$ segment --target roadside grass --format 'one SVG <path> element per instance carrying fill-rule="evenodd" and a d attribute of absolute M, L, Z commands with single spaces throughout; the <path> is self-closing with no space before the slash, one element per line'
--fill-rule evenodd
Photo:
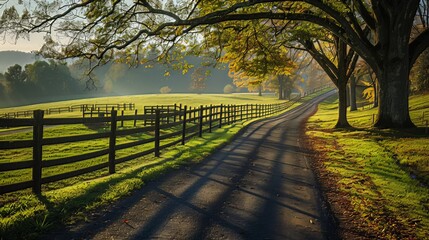
<path fill-rule="evenodd" d="M 35 239 L 42 233 L 60 224 L 71 224 L 77 221 L 84 221 L 90 219 L 90 213 L 101 209 L 121 198 L 131 194 L 133 190 L 139 189 L 147 182 L 169 171 L 192 164 L 198 163 L 221 146 L 226 143 L 245 126 L 259 119 L 254 119 L 249 121 L 241 122 L 215 129 L 210 133 L 203 134 L 202 138 L 193 138 L 184 145 L 177 145 L 162 151 L 159 159 L 150 155 L 119 164 L 117 166 L 115 174 L 109 175 L 105 169 L 61 181 L 43 185 L 42 195 L 34 195 L 29 189 L 12 193 L 0 195 L 0 236 L 4 239 Z M 47 156 L 51 157 L 66 156 L 66 152 L 83 153 L 79 148 L 93 148 L 98 144 L 105 148 L 108 140 L 96 144 L 92 143 L 72 146 L 53 147 Z M 46 129 L 46 136 L 53 137 L 68 134 L 81 134 L 96 131 L 80 126 L 75 126 L 68 129 L 52 128 Z M 0 175 L 0 184 L 4 184 L 11 178 L 21 181 L 31 176 L 31 170 L 22 170 L 16 175 L 12 176 Z M 21 148 L 18 152 L 8 153 L 14 160 L 26 160 L 31 153 L 31 149 L 21 155 L 18 153 L 26 151 Z M 27 139 L 32 133 L 21 133 L 1 137 L 3 139 Z M 64 168 L 54 168 L 47 171 L 43 170 L 43 174 L 57 174 L 71 170 Z M 308 96 L 293 105 L 289 110 L 314 97 L 327 91 L 326 90 Z M 149 136 L 129 136 L 118 140 L 124 142 Z M 5 151 L 2 151 L 0 161 L 6 161 L 4 155 Z M 67 166 L 72 169 L 78 166 Z M 136 149 L 133 151 L 140 151 L 143 149 Z"/>
<path fill-rule="evenodd" d="M 349 121 L 356 129 L 333 129 L 337 118 L 337 100 L 335 96 L 320 104 L 318 112 L 310 118 L 307 127 L 307 133 L 310 145 L 318 155 L 320 167 L 318 171 L 323 171 L 322 176 L 328 175 L 337 180 L 333 184 L 337 195 L 344 195 L 349 202 L 351 209 L 344 208 L 345 212 L 339 214 L 344 216 L 346 211 L 351 211 L 352 221 L 357 229 L 361 229 L 361 233 L 369 238 L 386 239 L 423 239 L 429 236 L 429 191 L 428 187 L 429 179 L 429 135 L 425 134 L 421 117 L 424 110 L 429 108 L 428 95 L 410 97 L 410 113 L 414 123 L 420 128 L 400 131 L 396 130 L 381 130 L 371 128 L 373 114 L 377 114 L 375 109 L 353 112 L 349 113 Z M 322 185 L 328 183 L 329 179 L 322 179 Z M 331 204 L 339 204 L 337 200 Z M 334 209 L 339 207 L 334 205 Z"/>

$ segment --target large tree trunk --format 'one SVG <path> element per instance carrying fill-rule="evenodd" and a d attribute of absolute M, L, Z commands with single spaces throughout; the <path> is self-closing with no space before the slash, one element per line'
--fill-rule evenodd
<path fill-rule="evenodd" d="M 277 76 L 278 80 L 279 87 L 278 92 L 278 99 L 281 100 L 285 99 L 285 96 L 283 95 L 284 87 L 284 81 L 283 77 L 279 76 Z"/>
<path fill-rule="evenodd" d="M 347 119 L 347 82 L 345 81 L 340 81 L 337 86 L 338 88 L 338 93 L 339 101 L 338 112 L 338 119 L 335 128 L 347 128 L 351 127 Z"/>
<path fill-rule="evenodd" d="M 290 100 L 291 98 L 292 89 L 288 88 L 285 88 L 284 91 L 283 95 L 286 97 L 284 98 Z"/>
<path fill-rule="evenodd" d="M 409 78 L 410 64 L 418 53 L 414 45 L 410 44 L 410 37 L 415 19 L 416 11 L 419 5 L 419 0 L 401 0 L 399 1 L 384 1 L 372 1 L 374 12 L 377 18 L 376 31 L 374 35 L 377 41 L 377 47 L 374 49 L 376 54 L 367 61 L 375 72 L 377 77 L 378 85 L 378 117 L 374 126 L 380 128 L 406 128 L 415 127 L 410 118 L 408 96 L 409 98 Z M 423 39 L 419 41 L 428 42 Z"/>
<path fill-rule="evenodd" d="M 410 118 L 409 111 L 409 91 L 410 55 L 408 45 L 409 39 L 403 36 L 409 36 L 404 23 L 400 22 L 395 25 L 391 24 L 388 28 L 380 31 L 384 35 L 380 36 L 380 53 L 382 53 L 382 60 L 377 68 L 373 68 L 376 73 L 378 84 L 378 101 L 379 99 L 378 117 L 374 126 L 380 128 L 406 128 L 415 127 Z"/>
<path fill-rule="evenodd" d="M 385 70 L 380 72 L 378 77 L 379 81 L 378 94 L 379 105 L 378 112 L 378 117 L 374 126 L 380 128 L 408 128 L 415 127 L 410 118 L 409 111 L 409 104 L 408 100 L 409 94 L 409 79 L 408 64 L 398 63 L 387 64 L 387 65 Z"/>
<path fill-rule="evenodd" d="M 355 76 L 351 76 L 350 81 L 350 111 L 355 111 L 357 110 L 356 97 L 356 80 Z"/>
<path fill-rule="evenodd" d="M 342 41 L 338 41 L 337 49 L 338 67 L 338 77 L 337 84 L 339 100 L 339 113 L 337 123 L 334 128 L 347 128 L 351 127 L 347 119 L 347 85 L 348 81 L 347 76 L 347 45 Z"/>

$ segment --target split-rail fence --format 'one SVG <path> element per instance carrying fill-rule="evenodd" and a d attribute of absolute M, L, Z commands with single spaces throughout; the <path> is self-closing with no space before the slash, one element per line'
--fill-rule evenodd
<path fill-rule="evenodd" d="M 23 169 L 32 169 L 32 180 L 0 186 L 0 194 L 31 188 L 34 193 L 41 193 L 42 185 L 81 175 L 102 169 L 108 169 L 109 174 L 115 173 L 115 165 L 153 153 L 155 157 L 160 157 L 160 150 L 179 144 L 184 145 L 189 139 L 197 136 L 201 137 L 204 132 L 210 132 L 215 128 L 241 121 L 268 116 L 284 111 L 301 98 L 299 96 L 291 100 L 276 104 L 213 105 L 194 108 L 180 105 L 146 106 L 143 114 L 126 115 L 118 114 L 118 110 L 113 107 L 108 116 L 98 115 L 94 117 L 72 118 L 44 118 L 45 111 L 41 110 L 34 110 L 32 118 L 0 119 L 0 127 L 18 127 L 29 126 L 33 128 L 32 140 L 26 140 L 0 141 L 0 150 L 32 148 L 32 160 L 23 161 L 0 163 L 0 172 L 13 171 Z M 108 148 L 92 152 L 69 157 L 48 160 L 44 160 L 43 151 L 43 146 L 103 139 L 109 138 L 109 144 Z M 69 125 L 70 124 L 100 124 L 108 127 L 110 131 L 81 135 L 50 138 L 43 138 L 44 126 Z M 81 169 L 71 171 L 51 176 L 44 177 L 42 173 L 43 169 L 51 167 L 80 162 L 86 160 L 95 158 L 105 156 L 104 162 Z M 152 148 L 119 158 L 115 155 L 116 151 L 138 146 L 143 144 L 152 144 Z M 117 136 L 124 136 L 151 132 L 153 137 L 125 143 L 118 144 L 116 140 Z M 124 121 L 134 121 L 134 128 L 120 129 Z M 169 133 L 162 134 L 162 129 L 170 129 Z M 174 139 L 164 144 L 160 140 Z M 141 127 L 136 125 L 136 121 L 142 121 Z"/>

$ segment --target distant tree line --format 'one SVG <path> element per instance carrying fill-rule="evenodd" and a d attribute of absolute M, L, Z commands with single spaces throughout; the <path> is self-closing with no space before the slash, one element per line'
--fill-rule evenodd
<path fill-rule="evenodd" d="M 40 100 L 60 99 L 65 96 L 81 93 L 83 88 L 79 80 L 73 77 L 72 76 L 66 63 L 52 60 L 48 61 L 36 61 L 32 64 L 28 64 L 23 67 L 18 64 L 9 67 L 4 73 L 0 73 L 0 99 L 3 103 L 2 106 L 12 102 L 19 103 L 31 103 Z"/>

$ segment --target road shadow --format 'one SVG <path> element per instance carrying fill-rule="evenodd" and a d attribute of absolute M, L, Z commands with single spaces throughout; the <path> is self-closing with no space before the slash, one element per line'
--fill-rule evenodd
<path fill-rule="evenodd" d="M 104 212 L 97 214 L 87 223 L 59 230 L 48 237 L 52 239 L 100 239 L 108 237 L 126 239 L 152 239 L 156 238 L 199 239 L 217 238 L 221 232 L 228 232 L 227 238 L 256 239 L 283 239 L 287 238 L 304 239 L 324 239 L 323 233 L 314 231 L 304 224 L 320 225 L 321 218 L 317 207 L 307 208 L 317 198 L 307 195 L 314 190 L 314 182 L 301 173 L 311 171 L 303 156 L 308 155 L 308 150 L 300 148 L 297 144 L 298 132 L 292 132 L 293 126 L 288 128 L 285 118 L 280 117 L 251 125 L 243 135 L 238 137 L 230 144 L 195 166 L 182 168 L 177 171 L 171 172 L 149 183 L 129 197 L 113 205 Z M 249 208 L 239 199 L 248 199 L 257 203 Z M 287 234 L 282 227 L 292 231 L 298 227 L 299 232 Z M 286 220 L 295 215 L 302 219 Z M 192 230 L 184 234 L 185 228 Z M 290 226 L 281 225 L 286 221 Z M 177 220 L 178 216 L 188 216 Z M 223 231 L 212 232 L 217 228 Z M 205 195 L 214 197 L 205 199 Z M 296 116 L 301 115 L 296 111 Z"/>

